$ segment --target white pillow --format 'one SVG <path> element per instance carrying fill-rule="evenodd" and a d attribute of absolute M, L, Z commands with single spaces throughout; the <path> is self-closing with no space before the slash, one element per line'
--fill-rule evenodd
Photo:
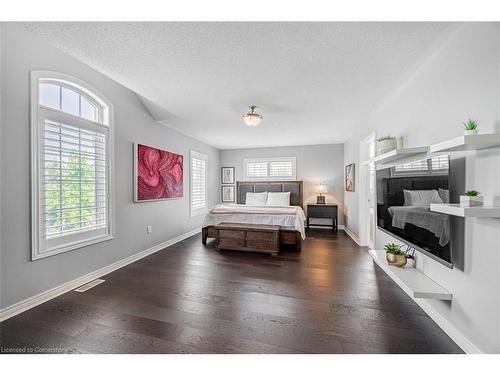
<path fill-rule="evenodd" d="M 443 202 L 437 190 L 403 190 L 404 196 L 404 206 L 430 206 L 431 203 L 435 203 L 442 204 Z"/>
<path fill-rule="evenodd" d="M 246 195 L 245 205 L 252 206 L 266 206 L 267 199 L 268 193 L 266 192 L 259 193 L 255 193 L 247 192 Z"/>
<path fill-rule="evenodd" d="M 268 192 L 268 196 L 266 205 L 269 206 L 290 206 L 290 192 Z"/>

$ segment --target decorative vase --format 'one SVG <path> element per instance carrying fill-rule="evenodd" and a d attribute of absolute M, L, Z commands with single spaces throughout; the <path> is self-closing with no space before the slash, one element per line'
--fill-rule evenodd
<path fill-rule="evenodd" d="M 377 141 L 377 154 L 380 155 L 391 151 L 397 149 L 397 141 L 394 137 L 393 139 L 389 139 L 380 141 Z"/>
<path fill-rule="evenodd" d="M 468 207 L 483 206 L 483 196 L 469 196 L 461 195 L 460 198 L 460 205 L 463 207 Z"/>
<path fill-rule="evenodd" d="M 406 255 L 397 255 L 389 253 L 386 253 L 386 258 L 388 262 L 388 264 L 394 266 L 399 267 L 403 267 L 406 265 L 407 261 Z"/>
<path fill-rule="evenodd" d="M 472 130 L 466 130 L 464 131 L 464 135 L 477 135 L 478 133 L 478 129 L 474 129 Z"/>

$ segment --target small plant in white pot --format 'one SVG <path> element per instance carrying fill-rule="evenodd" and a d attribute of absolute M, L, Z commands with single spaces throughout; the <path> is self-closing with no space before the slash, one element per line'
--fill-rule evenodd
<path fill-rule="evenodd" d="M 384 246 L 384 250 L 386 251 L 386 258 L 388 262 L 389 265 L 397 266 L 398 267 L 402 267 L 406 265 L 407 261 L 406 253 L 401 249 L 401 245 L 396 244 L 392 243 L 389 243 Z"/>
<path fill-rule="evenodd" d="M 478 191 L 473 190 L 469 190 L 471 191 L 466 191 L 463 196 L 462 194 L 460 197 L 460 205 L 464 207 L 468 207 L 481 206 L 483 205 L 483 196 L 480 196 Z"/>
<path fill-rule="evenodd" d="M 470 119 L 467 122 L 463 123 L 465 129 L 464 131 L 464 135 L 477 135 L 478 133 L 478 121 Z"/>
<path fill-rule="evenodd" d="M 380 155 L 391 151 L 397 149 L 397 138 L 389 135 L 379 138 L 377 141 L 377 154 Z"/>

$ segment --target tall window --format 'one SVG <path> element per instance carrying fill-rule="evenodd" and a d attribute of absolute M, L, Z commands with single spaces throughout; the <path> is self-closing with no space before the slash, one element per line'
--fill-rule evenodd
<path fill-rule="evenodd" d="M 275 158 L 244 159 L 244 168 L 245 178 L 247 181 L 270 180 L 296 180 L 296 157 L 277 157 Z"/>
<path fill-rule="evenodd" d="M 32 260 L 75 249 L 112 238 L 111 211 L 112 206 L 111 187 L 112 106 L 105 98 L 83 82 L 63 74 L 52 72 L 32 72 L 32 119 L 31 124 L 32 142 Z"/>
<path fill-rule="evenodd" d="M 206 213 L 207 207 L 207 156 L 192 150 L 190 153 L 190 216 L 193 217 Z"/>

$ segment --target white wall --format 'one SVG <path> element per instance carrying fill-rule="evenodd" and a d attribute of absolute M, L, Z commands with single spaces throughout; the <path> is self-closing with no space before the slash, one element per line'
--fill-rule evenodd
<path fill-rule="evenodd" d="M 359 182 L 360 180 L 359 175 L 361 168 L 359 161 L 359 143 L 362 138 L 358 138 L 354 139 L 349 139 L 344 145 L 344 163 L 348 165 L 354 162 L 355 166 L 355 192 L 345 191 L 344 196 L 344 213 L 345 227 L 348 228 L 359 240 Z"/>
<path fill-rule="evenodd" d="M 295 156 L 297 159 L 297 180 L 304 180 L 304 208 L 306 203 L 316 203 L 317 194 L 314 193 L 314 186 L 318 183 L 323 183 L 327 184 L 328 194 L 325 195 L 327 203 L 338 203 L 339 207 L 339 225 L 343 225 L 344 221 L 343 214 L 344 190 L 344 153 L 342 144 L 329 144 L 323 145 L 285 147 L 229 150 L 222 150 L 220 153 L 220 160 L 221 166 L 232 167 L 236 167 L 236 180 L 240 181 L 244 181 L 243 159 L 247 158 L 270 157 L 288 157 Z"/>
<path fill-rule="evenodd" d="M 470 23 L 464 25 L 416 71 L 414 75 L 387 100 L 367 122 L 366 131 L 358 134 L 345 144 L 345 163 L 359 160 L 359 140 L 375 130 L 378 136 L 388 134 L 405 137 L 408 147 L 427 145 L 458 136 L 463 132 L 462 123 L 470 117 L 480 120 L 480 133 L 500 132 L 500 30 L 498 24 L 486 24 Z M 451 269 L 423 256 L 424 273 L 453 293 L 453 302 L 428 300 L 431 307 L 455 328 L 473 345 L 483 352 L 500 353 L 500 219 L 467 219 L 465 234 L 465 270 Z M 469 154 L 466 158 L 466 187 L 484 193 L 486 204 L 500 204 L 500 148 Z M 356 193 L 345 197 L 348 227 L 357 233 L 359 197 Z M 376 247 L 381 248 L 385 242 L 395 240 L 377 229 L 376 238 Z"/>
<path fill-rule="evenodd" d="M 2 122 L 1 157 L 1 249 L 0 304 L 2 308 L 143 250 L 200 227 L 204 217 L 189 218 L 189 150 L 193 149 L 208 155 L 209 205 L 217 204 L 219 197 L 219 151 L 213 148 L 153 121 L 135 94 L 112 80 L 47 44 L 36 36 L 15 25 L 3 23 L 1 35 L 1 118 Z M 115 113 L 115 193 L 116 239 L 35 261 L 30 262 L 30 209 L 29 134 L 30 70 L 54 70 L 75 76 L 95 87 L 114 103 Z M 144 203 L 133 203 L 133 142 L 139 142 L 184 154 L 184 198 Z M 149 223 L 153 225 L 153 233 L 146 236 L 146 227 Z"/>

